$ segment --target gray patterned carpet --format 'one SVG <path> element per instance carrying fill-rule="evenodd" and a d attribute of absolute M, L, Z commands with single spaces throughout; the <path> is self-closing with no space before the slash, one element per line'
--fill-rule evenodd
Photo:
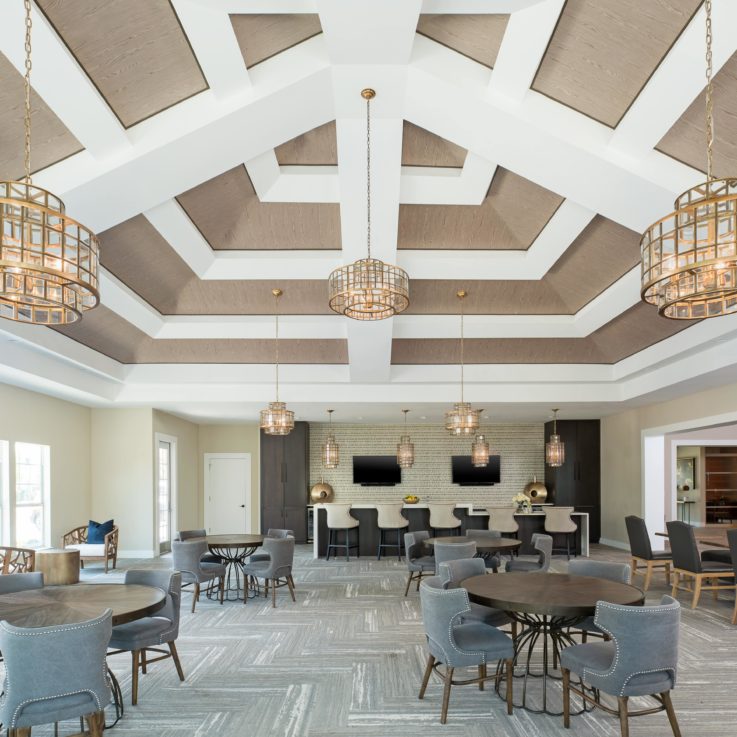
<path fill-rule="evenodd" d="M 131 737 L 277 736 L 282 737 L 386 737 L 397 733 L 405 737 L 441 735 L 448 737 L 535 737 L 539 735 L 619 735 L 618 721 L 600 712 L 573 717 L 570 731 L 562 728 L 562 719 L 518 710 L 510 718 L 492 688 L 482 693 L 472 686 L 453 688 L 447 726 L 439 725 L 441 686 L 432 680 L 424 702 L 416 699 L 426 653 L 417 593 L 402 597 L 407 570 L 394 560 L 313 561 L 309 547 L 300 547 L 296 566 L 297 604 L 292 603 L 285 589 L 280 590 L 276 611 L 264 599 L 221 605 L 203 599 L 194 614 L 189 613 L 190 593 L 185 593 L 179 651 L 187 681 L 180 683 L 170 660 L 155 664 L 140 680 L 139 706 L 126 705 L 126 715 L 110 734 Z M 737 735 L 737 628 L 729 624 L 734 598 L 722 593 L 717 603 L 707 593 L 699 610 L 683 609 L 679 682 L 673 698 L 683 734 L 703 737 Z M 660 737 L 671 734 L 664 713 L 630 721 L 632 737 Z M 126 701 L 130 701 L 130 658 L 121 654 L 110 661 L 120 681 Z M 121 580 L 120 570 L 105 577 L 92 567 L 83 574 L 86 581 Z M 602 559 L 625 559 L 623 552 L 595 546 L 593 556 Z M 661 574 L 647 601 L 655 603 L 666 590 Z M 167 560 L 124 562 L 125 567 L 167 566 Z M 62 735 L 74 732 L 74 722 L 61 725 Z M 567 564 L 556 560 L 555 568 L 562 572 Z M 41 727 L 33 735 L 53 733 Z"/>

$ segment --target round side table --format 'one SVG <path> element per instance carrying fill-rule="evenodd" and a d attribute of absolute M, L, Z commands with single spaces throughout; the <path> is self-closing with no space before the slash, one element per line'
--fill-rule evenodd
<path fill-rule="evenodd" d="M 35 570 L 44 573 L 44 585 L 49 586 L 74 584 L 79 583 L 80 567 L 80 550 L 68 549 L 48 549 L 35 552 Z"/>

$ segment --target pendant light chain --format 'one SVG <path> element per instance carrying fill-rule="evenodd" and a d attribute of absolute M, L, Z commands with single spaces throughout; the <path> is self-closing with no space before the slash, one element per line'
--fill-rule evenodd
<path fill-rule="evenodd" d="M 368 259 L 371 259 L 371 153 L 370 118 L 370 105 L 371 99 L 370 97 L 366 99 L 366 144 L 367 166 L 367 249 Z"/>
<path fill-rule="evenodd" d="M 713 152 L 714 132 L 713 109 L 713 90 L 712 75 L 713 71 L 712 58 L 712 0 L 705 0 L 706 20 L 706 78 L 707 82 L 706 89 L 706 133 L 707 155 L 707 177 L 708 181 L 713 181 Z"/>
<path fill-rule="evenodd" d="M 278 290 L 274 290 L 275 304 L 275 373 L 276 395 L 276 401 L 279 402 L 279 298 L 282 293 Z"/>
<path fill-rule="evenodd" d="M 461 403 L 464 403 L 464 334 L 464 316 L 463 295 L 460 300 L 461 304 L 461 373 Z"/>
<path fill-rule="evenodd" d="M 31 184 L 31 77 L 32 63 L 31 54 L 32 50 L 31 41 L 32 22 L 31 13 L 31 0 L 24 0 L 25 14 L 25 63 L 24 86 L 25 95 L 24 102 L 24 158 L 25 180 L 26 184 Z"/>

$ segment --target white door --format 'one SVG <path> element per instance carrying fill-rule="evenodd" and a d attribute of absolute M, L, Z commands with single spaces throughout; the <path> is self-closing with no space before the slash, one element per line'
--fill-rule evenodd
<path fill-rule="evenodd" d="M 248 502 L 250 498 L 251 466 L 251 454 L 205 454 L 205 498 L 204 502 L 205 524 L 208 534 L 242 534 L 250 531 Z"/>

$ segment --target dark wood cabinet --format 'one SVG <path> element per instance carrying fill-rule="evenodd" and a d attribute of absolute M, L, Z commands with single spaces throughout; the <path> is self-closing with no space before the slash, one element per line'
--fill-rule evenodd
<path fill-rule="evenodd" d="M 561 467 L 555 468 L 546 465 L 545 474 L 545 484 L 549 493 L 549 500 L 560 506 L 573 506 L 578 511 L 589 513 L 589 542 L 599 542 L 600 535 L 600 420 L 558 420 L 557 431 L 565 445 L 565 461 Z M 546 444 L 553 431 L 553 422 L 548 422 L 545 426 L 545 438 Z"/>
<path fill-rule="evenodd" d="M 305 543 L 307 538 L 306 525 L 306 508 L 308 496 L 309 474 L 309 425 L 305 422 L 296 422 L 293 430 L 287 436 L 274 436 L 261 433 L 260 449 L 261 528 L 264 533 L 268 528 L 290 529 L 294 530 L 297 543 Z"/>

